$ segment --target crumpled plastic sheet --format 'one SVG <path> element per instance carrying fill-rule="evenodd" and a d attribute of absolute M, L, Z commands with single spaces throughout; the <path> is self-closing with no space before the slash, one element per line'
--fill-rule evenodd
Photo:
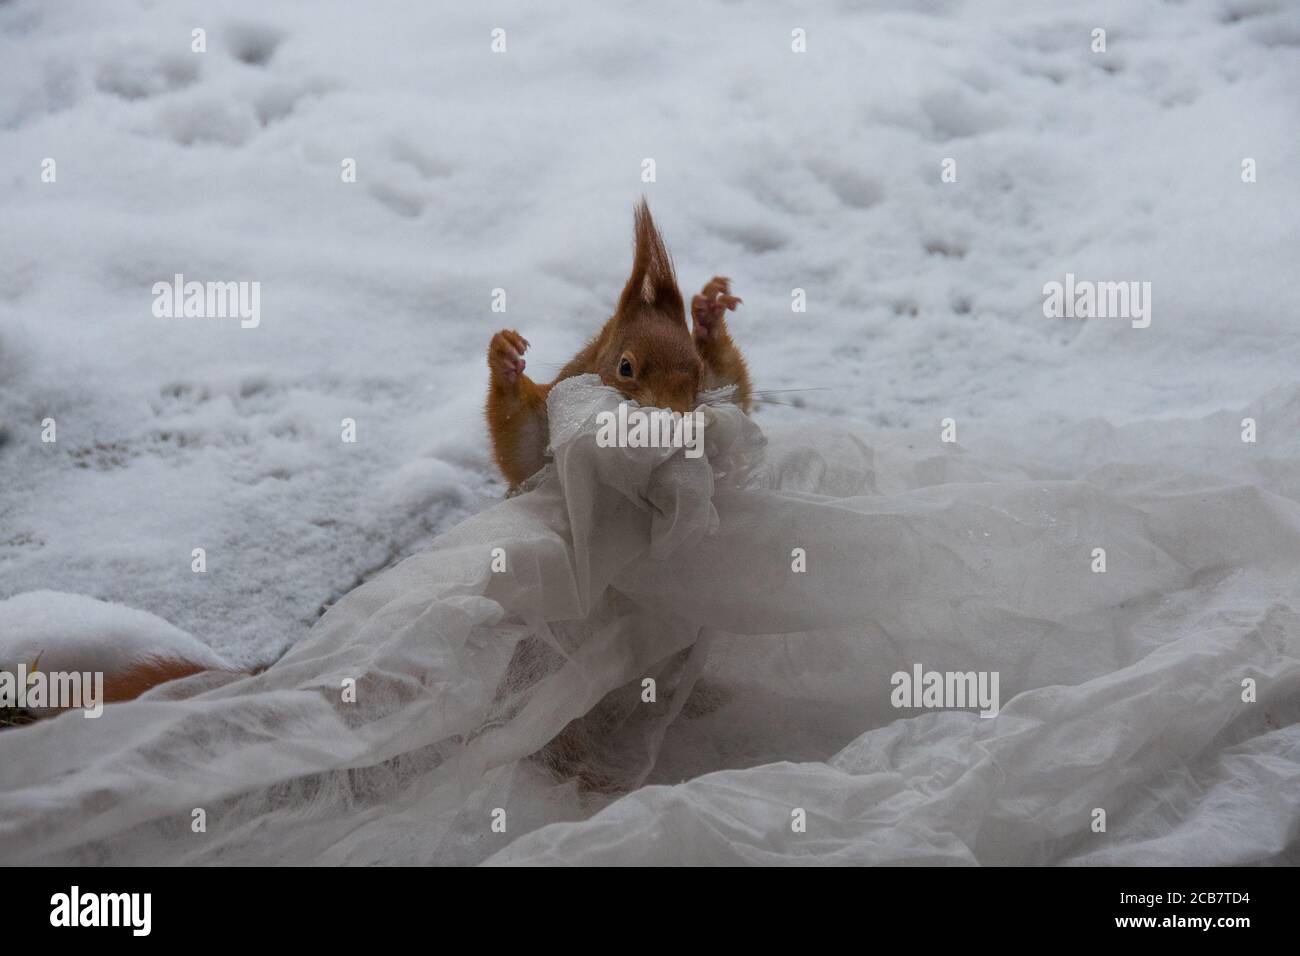
<path fill-rule="evenodd" d="M 209 674 L 165 687 L 89 721 L 72 714 L 0 735 L 0 859 L 7 863 L 974 864 L 1227 864 L 1296 862 L 1300 801 L 1300 454 L 1295 440 L 1265 448 L 1241 444 L 1232 415 L 1126 427 L 1083 422 L 1044 440 L 986 435 L 980 455 L 913 436 L 880 439 L 846 426 L 760 428 L 725 401 L 708 405 L 703 458 L 678 450 L 597 447 L 595 413 L 616 408 L 621 397 L 590 375 L 560 383 L 550 396 L 552 462 L 522 493 L 480 513 L 339 601 L 300 644 L 262 674 L 236 679 Z M 973 709 L 900 709 L 891 703 L 892 674 L 924 670 L 999 673 L 1000 712 L 984 719 Z M 1254 411 L 1275 435 L 1300 435 L 1300 393 L 1266 395 Z M 1093 572 L 1093 548 L 1106 548 L 1106 572 Z M 196 808 L 206 811 L 205 833 L 192 827 Z M 355 679 L 355 703 L 340 689 Z"/>

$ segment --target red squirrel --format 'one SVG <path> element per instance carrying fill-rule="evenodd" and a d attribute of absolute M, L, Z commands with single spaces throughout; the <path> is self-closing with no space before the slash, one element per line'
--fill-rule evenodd
<path fill-rule="evenodd" d="M 732 400 L 748 414 L 751 408 L 751 386 L 745 361 L 728 332 L 724 313 L 735 310 L 742 300 L 730 294 L 730 279 L 714 276 L 691 301 L 692 328 L 687 326 L 684 304 L 670 257 L 644 198 L 634 212 L 635 249 L 631 271 L 614 312 L 598 333 L 561 371 L 552 383 L 539 384 L 523 374 L 528 343 L 516 330 L 502 330 L 492 337 L 487 354 L 490 376 L 486 412 L 496 463 L 513 490 L 543 466 L 548 439 L 546 397 L 558 381 L 585 373 L 596 373 L 604 383 L 641 404 L 685 413 L 694 409 L 699 391 L 725 386 L 737 386 Z"/>
<path fill-rule="evenodd" d="M 728 332 L 724 313 L 735 310 L 742 300 L 730 294 L 730 283 L 726 277 L 713 277 L 691 301 L 692 327 L 687 326 L 684 303 L 669 255 L 644 199 L 635 210 L 635 249 L 632 268 L 615 310 L 597 335 L 563 368 L 552 384 L 538 384 L 523 374 L 528 342 L 515 331 L 503 330 L 493 337 L 487 353 L 491 374 L 486 409 L 496 461 L 513 489 L 543 467 L 548 439 L 546 396 L 556 381 L 586 373 L 597 373 L 603 382 L 641 405 L 688 412 L 694 409 L 699 391 L 725 386 L 737 386 L 732 400 L 748 414 L 753 399 L 746 363 Z M 105 701 L 130 700 L 153 686 L 204 671 L 208 665 L 170 657 L 124 662 L 106 678 Z"/>

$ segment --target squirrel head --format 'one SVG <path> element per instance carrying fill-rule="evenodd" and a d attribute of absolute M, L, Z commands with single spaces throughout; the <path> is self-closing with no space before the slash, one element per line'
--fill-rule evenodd
<path fill-rule="evenodd" d="M 703 366 L 686 319 L 684 300 L 677 283 L 672 262 L 644 198 L 634 212 L 635 250 L 632 268 L 598 357 L 598 372 L 604 383 L 644 406 L 665 408 L 684 413 L 694 409 L 703 376 Z"/>

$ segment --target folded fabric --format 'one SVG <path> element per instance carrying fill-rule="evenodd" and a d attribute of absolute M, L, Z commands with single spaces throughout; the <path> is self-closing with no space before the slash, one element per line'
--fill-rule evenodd
<path fill-rule="evenodd" d="M 1011 863 L 1294 863 L 1300 802 L 1300 454 L 1294 446 L 1253 460 L 1229 444 L 1224 418 L 1108 431 L 1105 442 L 1083 441 L 1092 425 L 1073 426 L 1048 445 L 1001 440 L 997 457 L 844 427 L 760 428 L 717 395 L 705 407 L 704 456 L 688 457 L 682 449 L 603 447 L 596 418 L 622 401 L 592 375 L 562 382 L 549 397 L 552 461 L 523 492 L 480 513 L 339 601 L 302 643 L 257 677 L 195 677 L 84 721 L 73 714 L 0 734 L 0 859 L 7 863 Z M 1300 434 L 1300 402 L 1288 394 L 1264 399 L 1272 427 Z M 955 685 L 997 689 L 996 707 L 947 699 Z M 930 673 L 948 680 L 933 702 L 899 690 Z"/>

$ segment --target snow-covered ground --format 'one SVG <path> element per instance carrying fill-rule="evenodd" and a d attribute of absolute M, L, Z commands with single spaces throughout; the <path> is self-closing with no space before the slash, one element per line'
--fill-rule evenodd
<path fill-rule="evenodd" d="M 847 419 L 937 443 L 941 418 L 955 418 L 963 445 L 1088 418 L 1115 425 L 1231 411 L 1297 379 L 1300 11 L 1286 0 L 927 2 L 566 4 L 78 2 L 0 2 L 0 598 L 45 588 L 88 595 L 153 613 L 242 664 L 269 661 L 304 635 L 325 604 L 501 495 L 481 417 L 487 340 L 498 327 L 516 327 L 531 340 L 530 373 L 556 371 L 608 314 L 629 264 L 632 202 L 647 194 L 688 292 L 714 274 L 728 274 L 745 302 L 732 325 L 760 388 L 772 391 L 759 422 Z M 1152 282 L 1152 323 L 1044 318 L 1042 286 L 1065 277 Z M 179 272 L 188 279 L 260 282 L 261 321 L 155 318 L 152 285 Z M 340 440 L 342 418 L 356 419 L 357 443 Z M 193 548 L 206 549 L 207 573 L 191 571 Z M 207 52 L 191 52 L 193 29 L 207 30 Z M 491 311 L 495 288 L 507 290 L 507 314 Z M 940 181 L 944 159 L 956 159 L 957 182 Z M 807 312 L 791 311 L 794 288 L 806 289 Z M 44 419 L 56 420 L 57 442 L 41 442 Z M 807 52 L 791 51 L 793 30 L 806 30 Z M 1106 29 L 1106 53 L 1090 49 L 1096 27 Z M 1243 159 L 1255 160 L 1257 182 L 1242 182 Z M 505 29 L 506 52 L 492 51 L 493 29 Z M 656 182 L 642 182 L 644 159 L 655 160 Z M 356 183 L 340 176 L 345 159 L 356 160 Z"/>

